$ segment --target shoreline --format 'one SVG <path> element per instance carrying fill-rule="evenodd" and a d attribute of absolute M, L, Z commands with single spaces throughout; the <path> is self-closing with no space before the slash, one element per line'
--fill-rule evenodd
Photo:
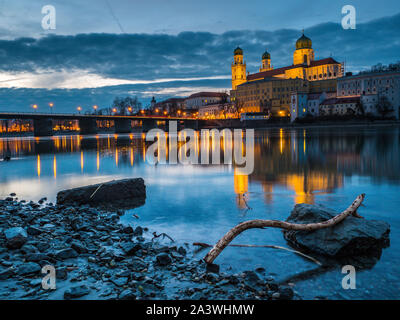
<path fill-rule="evenodd" d="M 19 299 L 50 299 L 54 300 L 69 299 L 124 299 L 223 300 L 245 300 L 250 299 L 269 300 L 301 298 L 291 287 L 278 285 L 272 277 L 266 275 L 264 267 L 246 271 L 239 274 L 231 274 L 219 271 L 219 267 L 215 265 L 207 266 L 203 260 L 196 256 L 195 248 L 189 243 L 179 244 L 171 241 L 168 236 L 154 235 L 154 231 L 135 223 L 134 226 L 121 224 L 120 219 L 124 211 L 107 211 L 87 206 L 67 206 L 48 203 L 45 198 L 36 203 L 21 201 L 13 194 L 4 200 L 0 200 L 0 271 L 2 286 L 0 290 L 0 300 Z M 54 266 L 56 289 L 42 289 L 42 279 L 47 275 L 41 271 L 44 266 Z M 10 240 L 11 229 L 19 231 L 14 241 Z"/>
<path fill-rule="evenodd" d="M 388 120 L 377 120 L 373 121 L 363 122 L 358 121 L 350 122 L 329 122 L 303 123 L 275 123 L 277 124 L 272 123 L 267 126 L 241 126 L 243 127 L 230 126 L 212 127 L 218 129 L 222 129 L 226 128 L 231 129 L 246 129 L 265 130 L 281 128 L 286 129 L 310 129 L 314 128 L 318 129 L 323 128 L 334 128 L 365 127 L 393 127 L 400 126 L 400 121 Z M 32 132 L 21 134 L 0 134 L 0 139 L 5 138 L 18 138 L 35 137 Z M 79 136 L 81 133 L 71 132 L 58 132 L 53 135 L 48 137 L 59 136 Z M 100 135 L 111 134 L 115 134 L 115 131 L 103 131 L 96 133 Z M 138 134 L 143 133 L 146 131 L 138 130 L 133 130 L 129 133 L 126 133 L 127 135 L 132 134 Z M 213 129 L 207 127 L 206 129 Z"/>

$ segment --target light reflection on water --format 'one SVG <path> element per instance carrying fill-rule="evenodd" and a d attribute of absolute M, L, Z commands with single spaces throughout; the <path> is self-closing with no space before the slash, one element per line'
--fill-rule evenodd
<path fill-rule="evenodd" d="M 391 224 L 391 246 L 383 251 L 381 259 L 371 270 L 363 270 L 357 274 L 357 290 L 341 290 L 342 275 L 339 268 L 306 281 L 296 283 L 295 288 L 304 298 L 312 298 L 319 295 L 335 298 L 399 298 L 400 278 L 397 266 L 400 255 L 398 237 L 400 230 L 399 210 L 400 172 L 399 160 L 400 132 L 398 127 L 384 129 L 365 128 L 343 129 L 336 128 L 291 130 L 281 129 L 256 132 L 254 173 L 249 176 L 238 175 L 231 165 L 208 166 L 150 165 L 145 162 L 146 144 L 142 135 L 132 135 L 61 136 L 49 138 L 0 138 L 0 158 L 9 153 L 13 159 L 9 162 L 0 162 L 0 198 L 14 191 L 20 199 L 37 200 L 45 196 L 53 202 L 58 190 L 125 177 L 144 177 L 147 187 L 147 200 L 145 206 L 132 210 L 140 217 L 139 222 L 160 232 L 165 232 L 180 242 L 201 242 L 214 243 L 230 228 L 243 220 L 257 218 L 285 220 L 296 203 L 320 203 L 338 210 L 346 208 L 359 193 L 365 192 L 367 196 L 365 206 L 359 212 L 367 218 L 385 220 Z M 234 272 L 263 267 L 278 279 L 314 268 L 313 263 L 291 253 L 270 249 L 227 248 L 217 261 L 225 269 L 232 268 Z M 273 244 L 287 247 L 280 230 L 250 230 L 236 238 L 235 243 L 248 244 Z M 138 223 L 130 211 L 123 219 L 134 224 Z M 196 149 L 207 141 L 197 140 Z M 211 143 L 208 147 L 212 150 L 216 146 Z M 223 142 L 221 150 L 227 147 Z"/>

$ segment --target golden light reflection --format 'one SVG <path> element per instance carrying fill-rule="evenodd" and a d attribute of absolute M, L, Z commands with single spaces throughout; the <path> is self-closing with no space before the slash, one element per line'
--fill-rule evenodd
<path fill-rule="evenodd" d="M 98 172 L 100 169 L 100 154 L 99 150 L 97 150 L 96 161 L 96 166 Z"/>
<path fill-rule="evenodd" d="M 80 158 L 81 172 L 83 172 L 84 166 L 84 156 L 83 151 L 81 151 Z"/>
<path fill-rule="evenodd" d="M 41 162 L 40 155 L 38 155 L 37 158 L 37 173 L 39 178 L 40 178 L 41 172 Z"/>
<path fill-rule="evenodd" d="M 57 177 L 57 164 L 56 157 L 54 154 L 53 163 L 53 171 L 54 179 L 58 178 Z"/>
<path fill-rule="evenodd" d="M 237 205 L 240 209 L 244 209 L 247 208 L 246 201 L 246 195 L 248 191 L 248 177 L 247 175 L 243 175 L 237 174 L 236 169 L 234 171 L 234 191 L 237 196 L 237 198 L 236 196 Z"/>
<path fill-rule="evenodd" d="M 118 149 L 116 146 L 115 153 L 115 161 L 117 168 L 118 166 L 119 158 Z"/>

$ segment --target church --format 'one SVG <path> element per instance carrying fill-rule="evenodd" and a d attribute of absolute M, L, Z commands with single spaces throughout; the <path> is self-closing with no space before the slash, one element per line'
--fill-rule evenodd
<path fill-rule="evenodd" d="M 311 81 L 334 79 L 342 77 L 343 73 L 342 64 L 330 57 L 325 59 L 315 60 L 315 57 L 311 39 L 305 36 L 303 31 L 302 36 L 297 40 L 293 57 L 293 65 L 274 69 L 271 63 L 271 54 L 266 51 L 262 56 L 261 66 L 258 73 L 250 74 L 246 74 L 246 64 L 243 59 L 243 50 L 238 46 L 234 51 L 234 61 L 231 66 L 232 72 L 232 90 L 236 90 L 238 86 L 244 83 L 253 81 L 262 80 L 268 78 L 291 79 L 301 79 Z"/>

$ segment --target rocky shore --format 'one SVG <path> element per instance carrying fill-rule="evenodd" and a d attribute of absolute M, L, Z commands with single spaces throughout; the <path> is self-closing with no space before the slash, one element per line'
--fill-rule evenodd
<path fill-rule="evenodd" d="M 132 225 L 124 225 L 119 221 L 123 211 L 108 211 L 87 206 L 54 205 L 43 199 L 37 203 L 17 200 L 15 193 L 0 202 L 0 299 L 196 299 L 291 299 L 296 297 L 291 287 L 277 285 L 273 278 L 266 276 L 264 268 L 246 271 L 240 274 L 221 273 L 216 265 L 208 266 L 201 260 L 202 254 L 198 257 L 194 253 L 194 248 L 187 243 L 178 244 L 165 237 L 157 235 L 157 230 L 150 230 L 138 224 Z M 42 279 L 49 273 L 41 271 L 44 266 L 54 267 L 56 289 L 43 289 Z"/>

